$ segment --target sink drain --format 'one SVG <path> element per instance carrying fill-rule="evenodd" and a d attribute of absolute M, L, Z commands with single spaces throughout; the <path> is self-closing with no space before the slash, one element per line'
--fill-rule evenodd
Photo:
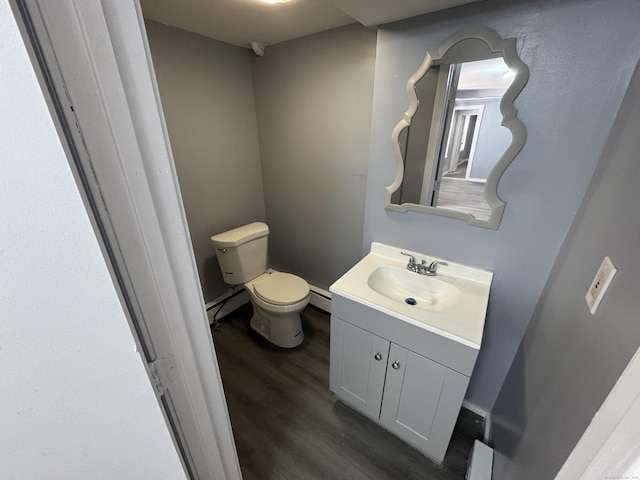
<path fill-rule="evenodd" d="M 416 305 L 417 303 L 417 302 L 414 298 L 410 297 L 405 299 L 405 302 L 410 305 Z"/>

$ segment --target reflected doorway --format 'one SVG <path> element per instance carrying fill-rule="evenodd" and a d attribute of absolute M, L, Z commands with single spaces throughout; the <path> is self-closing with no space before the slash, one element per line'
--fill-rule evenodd
<path fill-rule="evenodd" d="M 484 109 L 484 105 L 473 106 L 455 107 L 452 119 L 452 127 L 445 148 L 445 154 L 443 160 L 443 177 L 447 177 L 453 179 L 462 179 L 469 180 L 474 158 L 476 146 Z"/>

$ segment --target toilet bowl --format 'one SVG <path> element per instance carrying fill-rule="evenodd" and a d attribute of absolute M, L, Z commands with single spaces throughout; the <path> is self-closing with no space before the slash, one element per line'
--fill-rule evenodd
<path fill-rule="evenodd" d="M 292 348 L 301 344 L 304 339 L 300 313 L 309 302 L 310 292 L 308 282 L 294 275 L 267 268 L 267 246 L 268 226 L 261 222 L 255 222 L 211 237 L 225 282 L 231 285 L 243 285 L 249 294 L 254 311 L 250 324 L 252 329 L 275 345 L 286 348 Z"/>
<path fill-rule="evenodd" d="M 287 348 L 292 348 L 301 344 L 304 339 L 304 334 L 301 323 L 300 313 L 309 303 L 310 293 L 308 283 L 297 276 L 269 269 L 267 272 L 246 283 L 245 287 L 249 294 L 254 310 L 254 314 L 250 322 L 252 329 L 276 345 Z"/>

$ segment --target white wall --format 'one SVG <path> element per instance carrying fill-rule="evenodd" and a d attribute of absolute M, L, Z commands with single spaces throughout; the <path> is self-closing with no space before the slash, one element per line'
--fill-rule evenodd
<path fill-rule="evenodd" d="M 251 62 L 253 54 L 247 49 L 233 46 L 176 28 L 147 20 L 146 27 L 163 108 L 205 301 L 215 300 L 229 288 L 222 279 L 210 236 L 252 222 L 265 220 L 265 211 Z"/>
<path fill-rule="evenodd" d="M 385 26 L 379 31 L 378 38 L 363 250 L 374 240 L 495 271 L 482 347 L 467 395 L 468 400 L 490 411 L 504 381 L 558 252 L 589 183 L 640 54 L 640 37 L 636 33 L 640 20 L 640 3 L 634 0 L 571 0 L 561 2 L 546 0 L 516 2 L 489 0 Z M 408 107 L 404 86 L 424 57 L 426 51 L 436 48 L 450 35 L 462 29 L 480 25 L 491 27 L 504 37 L 517 37 L 519 55 L 531 70 L 529 81 L 516 101 L 520 117 L 527 129 L 527 138 L 523 149 L 504 174 L 498 185 L 498 195 L 507 203 L 500 228 L 496 231 L 468 226 L 462 221 L 422 214 L 389 212 L 384 209 L 384 190 L 395 178 L 395 165 L 390 139 L 391 131 Z"/>
<path fill-rule="evenodd" d="M 0 4 L 0 84 L 0 155 L 2 166 L 0 186 L 0 301 L 2 308 L 0 327 L 0 383 L 2 391 L 0 414 L 0 461 L 2 479 L 79 479 L 96 478 L 141 479 L 179 479 L 185 476 L 103 258 L 97 241 L 8 4 L 3 0 Z"/>

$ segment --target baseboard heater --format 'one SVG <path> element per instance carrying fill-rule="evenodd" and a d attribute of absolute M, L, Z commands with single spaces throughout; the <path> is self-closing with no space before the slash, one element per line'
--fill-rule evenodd
<path fill-rule="evenodd" d="M 491 480 L 492 476 L 493 456 L 494 452 L 492 448 L 477 440 L 476 440 L 473 446 L 469 462 L 469 465 L 466 476 L 466 480 Z"/>
<path fill-rule="evenodd" d="M 229 295 L 224 295 L 216 299 L 205 304 L 210 325 L 214 322 L 213 317 L 219 320 L 233 311 L 250 302 L 250 298 L 248 293 L 243 287 Z M 328 313 L 331 313 L 331 293 L 314 285 L 310 285 L 310 304 Z"/>
<path fill-rule="evenodd" d="M 310 284 L 309 286 L 311 294 L 310 297 L 310 304 L 328 313 L 331 313 L 331 294 L 330 292 Z"/>

